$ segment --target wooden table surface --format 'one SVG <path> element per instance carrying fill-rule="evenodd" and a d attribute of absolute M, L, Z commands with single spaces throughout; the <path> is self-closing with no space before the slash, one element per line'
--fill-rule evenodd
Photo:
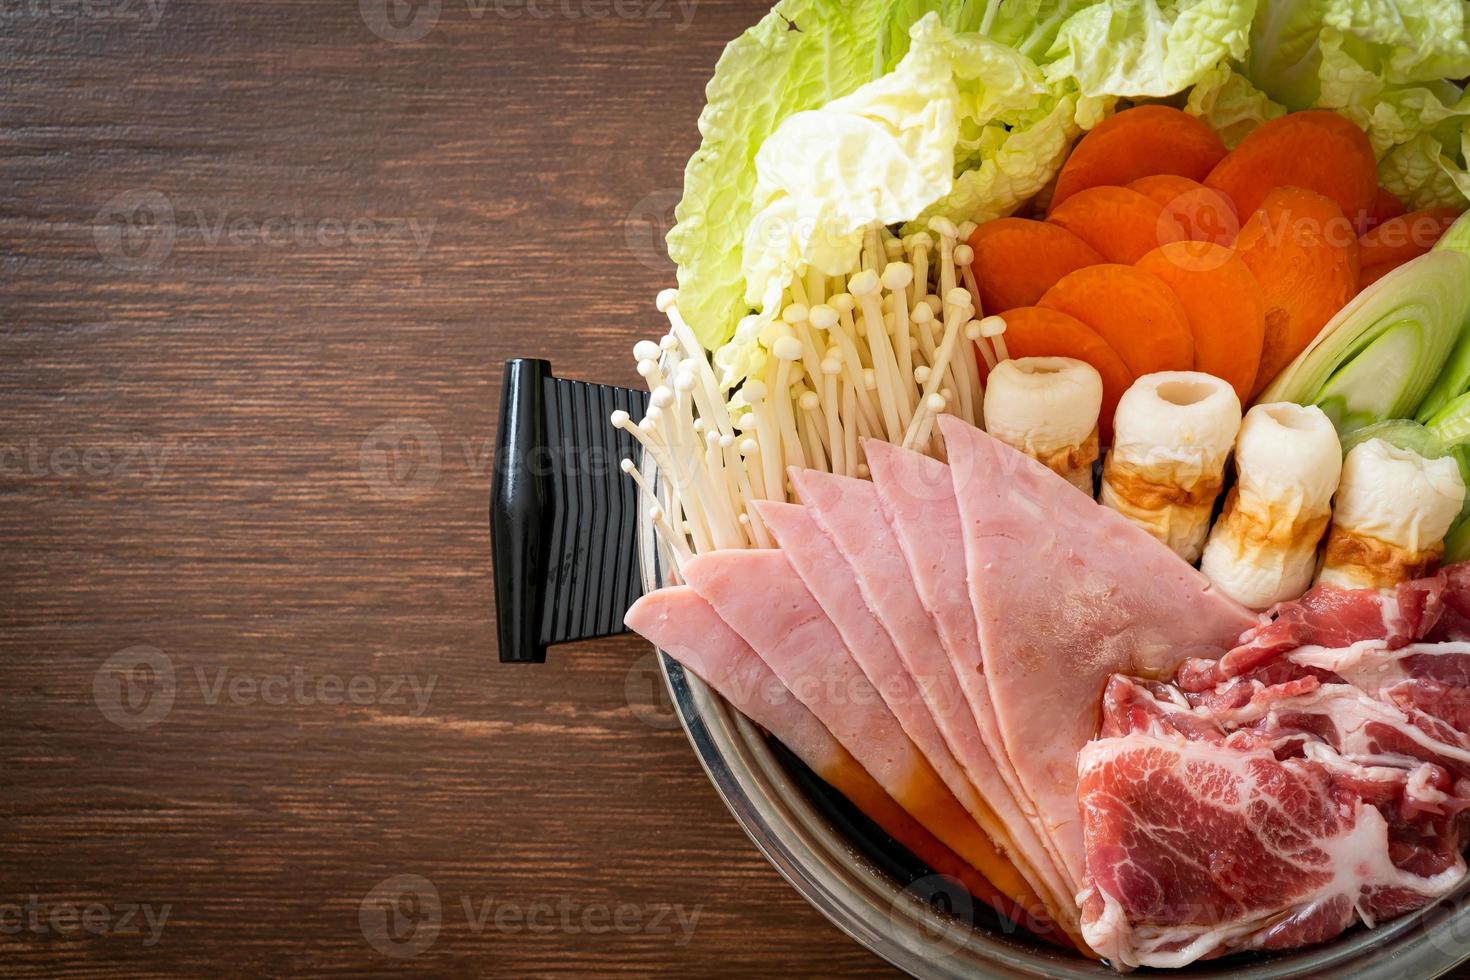
<path fill-rule="evenodd" d="M 16 0 L 0 14 L 0 744 L 0 971 L 9 976 L 520 975 L 869 976 L 893 974 L 806 906 L 761 858 L 718 801 L 668 711 L 647 645 L 631 638 L 557 650 L 543 668 L 496 664 L 485 510 L 503 359 L 543 355 L 565 375 L 632 385 L 632 342 L 661 330 L 651 299 L 672 277 L 662 247 L 708 77 L 723 44 L 761 16 L 762 0 Z"/>
<path fill-rule="evenodd" d="M 43 976 L 650 974 L 782 976 L 892 973 L 813 912 L 764 861 L 725 811 L 659 697 L 648 646 L 632 638 L 558 650 L 540 669 L 496 664 L 485 510 L 503 359 L 545 355 L 567 376 L 633 384 L 632 342 L 660 331 L 652 296 L 672 280 L 662 246 L 709 75 L 723 44 L 761 16 L 761 2 L 646 0 L 283 1 L 21 0 L 0 13 L 0 541 L 0 973 Z"/>

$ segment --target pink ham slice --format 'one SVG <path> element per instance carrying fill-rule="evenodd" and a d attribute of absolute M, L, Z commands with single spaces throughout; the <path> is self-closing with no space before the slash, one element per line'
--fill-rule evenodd
<path fill-rule="evenodd" d="M 1058 900 L 1070 922 L 1076 922 L 1075 897 L 1081 884 L 1063 875 L 1059 856 L 1050 850 L 1040 820 L 1027 799 L 1003 744 L 987 686 L 974 613 L 969 594 L 960 519 L 948 466 L 935 459 L 877 440 L 865 440 L 864 448 L 882 514 L 893 533 L 893 542 L 886 539 L 861 552 L 868 557 L 875 577 L 898 576 L 890 556 L 901 553 L 914 585 L 914 595 L 931 618 L 968 707 L 949 716 L 946 733 L 975 783 L 1008 826 L 1020 854 Z M 863 543 L 861 524 L 854 524 L 850 538 L 855 552 Z M 931 634 L 917 636 L 919 651 L 935 648 Z"/>
<path fill-rule="evenodd" d="M 837 630 L 780 550 L 755 549 L 716 551 L 688 560 L 680 571 L 688 583 L 753 650 L 887 792 L 924 827 L 983 874 L 1008 901 L 995 902 L 1002 914 L 1024 921 L 1041 935 L 1054 931 L 1043 903 L 954 797 L 852 659 Z"/>
<path fill-rule="evenodd" d="M 1212 589 L 1208 580 L 1155 539 L 1112 510 L 1100 506 L 1044 466 L 953 417 L 940 418 L 963 528 L 970 594 L 984 654 L 984 670 L 1000 733 L 1019 779 L 1073 881 L 1084 880 L 1084 854 L 1077 793 L 1078 752 L 1098 732 L 1100 700 L 1108 678 L 1115 672 L 1164 679 L 1186 658 L 1218 658 L 1257 620 L 1247 610 Z"/>
<path fill-rule="evenodd" d="M 966 811 L 1004 852 L 1013 854 L 1011 836 L 1004 823 L 972 784 L 948 746 L 913 676 L 901 659 L 885 627 L 872 613 L 851 567 L 804 506 L 764 501 L 757 503 L 759 515 L 810 592 L 837 629 L 852 656 L 907 733 Z M 1045 896 L 1054 918 L 1060 913 L 1076 918 L 1075 903 L 1066 891 L 1064 903 L 1026 867 L 1017 866 L 1038 893 Z M 958 701 L 953 672 L 944 667 L 950 701 Z M 888 528 L 880 522 L 867 530 L 870 537 L 882 537 Z M 931 689 L 937 687 L 927 676 L 923 681 Z"/>
<path fill-rule="evenodd" d="M 847 562 L 802 506 L 761 500 L 757 505 L 758 514 L 776 539 L 786 557 L 840 635 L 848 651 L 909 736 L 960 803 L 994 839 L 1003 831 L 993 812 L 983 802 L 952 755 L 922 697 L 918 685 L 901 660 L 886 630 L 868 607 Z"/>
<path fill-rule="evenodd" d="M 639 599 L 626 615 L 625 623 L 705 681 L 730 704 L 783 743 L 814 773 L 834 787 L 890 836 L 937 872 L 956 878 L 975 895 L 984 897 L 995 893 L 989 882 L 917 823 L 865 771 L 807 708 L 795 700 L 767 665 L 718 616 L 710 606 L 686 585 L 658 590 Z"/>

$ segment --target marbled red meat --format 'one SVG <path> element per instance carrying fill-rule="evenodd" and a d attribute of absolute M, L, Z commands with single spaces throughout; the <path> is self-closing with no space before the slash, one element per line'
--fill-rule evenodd
<path fill-rule="evenodd" d="M 1087 854 L 1083 936 L 1118 968 L 1175 966 L 1236 951 L 1285 949 L 1329 940 L 1358 920 L 1370 925 L 1417 909 L 1456 887 L 1466 874 L 1463 851 L 1470 808 L 1470 641 L 1470 573 L 1458 566 L 1386 593 L 1319 588 L 1272 611 L 1272 618 L 1218 662 L 1188 661 L 1172 683 L 1113 676 L 1103 697 L 1101 733 L 1079 756 L 1080 798 Z"/>
<path fill-rule="evenodd" d="M 1444 846 L 1426 849 L 1401 842 L 1379 806 L 1364 799 L 1361 788 L 1322 763 L 1301 759 L 1279 760 L 1265 748 L 1243 748 L 1224 742 L 1133 734 L 1091 742 L 1079 756 L 1080 795 L 1088 860 L 1088 887 L 1083 896 L 1084 933 L 1090 945 L 1121 969 L 1138 966 L 1173 967 L 1234 951 L 1284 949 L 1330 940 L 1359 918 L 1370 924 L 1420 906 L 1455 887 L 1465 872 L 1455 837 Z M 1375 790 L 1390 796 L 1398 786 Z"/>

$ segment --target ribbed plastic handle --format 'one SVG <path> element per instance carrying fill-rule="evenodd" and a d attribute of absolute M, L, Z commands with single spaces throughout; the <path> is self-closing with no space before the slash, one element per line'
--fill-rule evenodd
<path fill-rule="evenodd" d="M 546 468 L 540 460 L 546 446 L 545 387 L 552 374 L 549 361 L 523 358 L 505 362 L 501 416 L 491 490 L 490 520 L 500 661 L 504 663 L 544 663 L 546 651 L 540 640 L 541 611 L 547 574 L 544 530 L 550 504 Z"/>
<path fill-rule="evenodd" d="M 506 362 L 496 456 L 491 489 L 490 518 L 500 660 L 507 663 L 542 663 L 550 645 L 609 636 L 624 631 L 623 616 L 642 591 L 637 562 L 637 486 L 620 469 L 621 460 L 638 458 L 640 449 L 631 434 L 608 423 L 617 410 L 639 419 L 647 412 L 648 393 L 631 389 L 553 377 L 547 360 L 517 359 Z"/>

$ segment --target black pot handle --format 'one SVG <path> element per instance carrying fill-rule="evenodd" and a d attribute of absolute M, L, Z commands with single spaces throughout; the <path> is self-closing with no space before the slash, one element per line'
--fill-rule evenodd
<path fill-rule="evenodd" d="M 647 408 L 647 392 L 555 378 L 548 360 L 516 359 L 505 362 L 500 421 L 490 495 L 490 523 L 500 662 L 505 663 L 543 663 L 549 645 L 624 633 L 623 616 L 642 591 L 637 559 L 637 486 L 619 467 L 623 458 L 639 459 L 640 447 L 630 434 L 612 427 L 608 418 L 617 409 L 641 419 Z"/>

